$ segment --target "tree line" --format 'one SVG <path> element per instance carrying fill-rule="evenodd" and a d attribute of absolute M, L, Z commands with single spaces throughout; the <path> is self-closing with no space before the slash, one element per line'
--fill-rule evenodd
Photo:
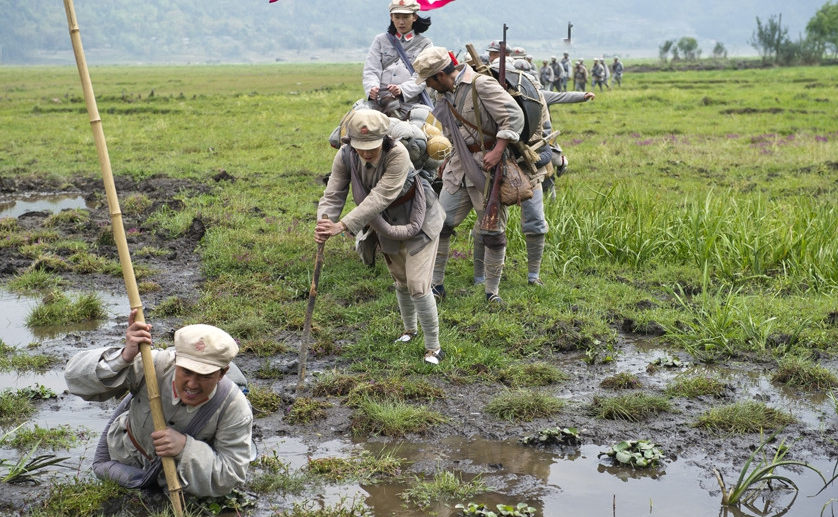
<path fill-rule="evenodd" d="M 826 59 L 838 59 L 838 4 L 830 0 L 819 9 L 806 25 L 805 35 L 799 35 L 796 41 L 791 39 L 788 34 L 788 27 L 782 25 L 782 14 L 771 15 L 764 21 L 756 16 L 756 26 L 748 42 L 759 54 L 765 64 L 771 62 L 781 65 L 810 65 L 819 63 Z M 683 37 L 678 40 L 667 40 L 659 46 L 659 57 L 662 62 L 683 60 L 694 61 L 699 60 L 702 52 L 696 39 L 691 37 Z M 722 42 L 716 42 L 711 55 L 715 58 L 727 58 L 727 50 Z"/>

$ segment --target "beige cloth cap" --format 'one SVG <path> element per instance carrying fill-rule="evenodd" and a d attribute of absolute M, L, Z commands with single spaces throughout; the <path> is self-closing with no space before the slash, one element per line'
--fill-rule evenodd
<path fill-rule="evenodd" d="M 367 150 L 376 149 L 382 145 L 383 139 L 390 127 L 390 118 L 382 112 L 371 109 L 358 109 L 354 113 L 347 123 L 347 134 L 350 139 L 350 144 L 354 149 Z"/>
<path fill-rule="evenodd" d="M 239 351 L 236 341 L 226 332 L 214 326 L 202 324 L 196 324 L 183 327 L 174 333 L 174 341 L 176 356 L 176 365 L 200 374 L 210 374 L 221 369 L 226 368 Z"/>
<path fill-rule="evenodd" d="M 400 13 L 409 14 L 415 14 L 420 10 L 420 6 L 416 0 L 391 0 L 389 7 L 389 12 L 392 14 Z"/>
<path fill-rule="evenodd" d="M 416 80 L 416 84 L 421 84 L 428 78 L 433 76 L 448 66 L 452 61 L 447 49 L 443 47 L 431 46 L 421 51 L 414 61 L 413 66 L 418 76 Z"/>

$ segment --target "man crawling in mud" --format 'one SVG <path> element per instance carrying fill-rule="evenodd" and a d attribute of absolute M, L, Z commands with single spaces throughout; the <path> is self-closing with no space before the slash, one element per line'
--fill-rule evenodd
<path fill-rule="evenodd" d="M 174 457 L 184 492 L 200 497 L 217 497 L 227 494 L 239 483 L 244 482 L 251 457 L 253 415 L 249 403 L 231 378 L 242 373 L 230 363 L 239 351 L 235 340 L 221 329 L 208 325 L 188 325 L 174 334 L 174 350 L 152 350 L 153 358 L 167 429 L 155 431 L 138 347 L 143 343 L 152 344 L 151 324 L 135 321 L 137 311 L 133 310 L 129 316 L 125 347 L 100 348 L 79 353 L 68 362 L 65 375 L 70 392 L 86 400 L 101 401 L 127 394 L 115 412 L 99 442 L 93 462 L 94 473 L 102 479 L 110 479 L 127 488 L 143 488 L 167 485 L 160 457 Z"/>

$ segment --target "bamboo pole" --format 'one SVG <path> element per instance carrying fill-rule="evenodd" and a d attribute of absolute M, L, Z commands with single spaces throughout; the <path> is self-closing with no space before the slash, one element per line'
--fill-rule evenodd
<path fill-rule="evenodd" d="M 144 315 L 128 247 L 104 134 L 87 66 L 78 25 L 72 0 L 64 0 L 72 44 L 79 72 L 103 178 L 114 236 L 131 309 L 137 309 L 135 321 L 144 322 Z M 164 430 L 166 426 L 150 344 L 140 344 L 140 350 L 153 421 L 155 430 Z M 176 517 L 182 517 L 185 505 L 180 482 L 177 473 L 174 457 L 161 457 L 170 495 Z"/>

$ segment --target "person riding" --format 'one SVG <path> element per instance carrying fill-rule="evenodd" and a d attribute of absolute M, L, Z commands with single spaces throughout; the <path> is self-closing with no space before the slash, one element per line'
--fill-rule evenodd
<path fill-rule="evenodd" d="M 391 36 L 395 38 L 402 47 L 411 63 L 423 49 L 432 46 L 432 41 L 422 34 L 432 25 L 429 17 L 421 17 L 416 14 L 420 8 L 416 0 L 391 0 L 389 5 L 390 23 L 387 32 L 377 35 L 370 46 L 363 68 L 362 79 L 366 97 L 370 101 L 381 104 L 384 108 L 391 97 L 403 103 L 413 104 L 418 103 L 425 86 L 414 81 L 416 74 L 410 72 L 391 41 Z"/>

